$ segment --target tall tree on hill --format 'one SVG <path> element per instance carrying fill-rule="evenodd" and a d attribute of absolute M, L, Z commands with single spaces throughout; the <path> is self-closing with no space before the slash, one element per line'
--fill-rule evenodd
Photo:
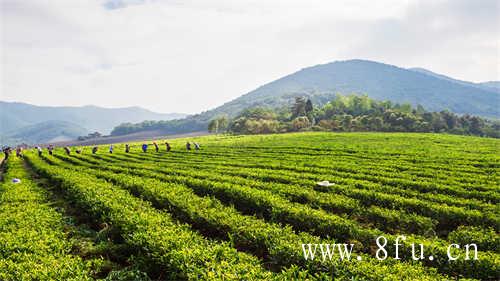
<path fill-rule="evenodd" d="M 482 128 L 484 125 L 484 121 L 480 118 L 476 116 L 472 116 L 470 119 L 470 132 L 473 134 L 478 135 L 482 135 Z"/>
<path fill-rule="evenodd" d="M 305 110 L 306 114 L 308 114 L 312 112 L 313 110 L 313 105 L 311 100 L 309 99 L 308 98 L 305 106 Z"/>
<path fill-rule="evenodd" d="M 214 133 L 217 134 L 219 129 L 218 119 L 214 119 L 210 121 L 208 125 L 208 130 L 210 133 Z"/>
<path fill-rule="evenodd" d="M 208 131 L 212 133 L 216 133 L 222 132 L 227 130 L 229 123 L 229 121 L 227 117 L 226 116 L 222 116 L 220 117 L 219 117 L 210 121 L 208 125 Z"/>
<path fill-rule="evenodd" d="M 314 111 L 314 108 L 311 100 L 309 99 L 308 98 L 305 107 L 305 109 L 306 115 L 308 119 L 312 126 L 313 125 L 315 124 L 315 119 L 313 109 Z"/>
<path fill-rule="evenodd" d="M 227 116 L 222 116 L 218 118 L 218 123 L 219 131 L 224 132 L 226 132 L 228 128 L 229 124 L 229 120 Z"/>
<path fill-rule="evenodd" d="M 295 97 L 295 101 L 293 105 L 291 110 L 292 112 L 292 118 L 293 118 L 306 115 L 306 101 L 304 97 Z"/>

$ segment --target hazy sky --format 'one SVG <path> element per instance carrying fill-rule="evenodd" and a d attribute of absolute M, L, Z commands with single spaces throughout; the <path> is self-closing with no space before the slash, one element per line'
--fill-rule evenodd
<path fill-rule="evenodd" d="M 250 91 L 263 84 L 305 67 L 337 60 L 356 58 L 375 60 L 404 67 L 422 67 L 463 80 L 475 81 L 500 80 L 500 22 L 499 1 L 493 0 L 406 1 L 400 0 L 355 1 L 233 0 L 199 1 L 191 0 L 114 0 L 110 1 L 74 0 L 18 1 L 1 0 L 0 73 L 0 100 L 19 101 L 42 105 L 79 105 L 92 104 L 109 107 L 140 106 L 160 112 L 174 112 L 195 113 L 212 108 Z"/>

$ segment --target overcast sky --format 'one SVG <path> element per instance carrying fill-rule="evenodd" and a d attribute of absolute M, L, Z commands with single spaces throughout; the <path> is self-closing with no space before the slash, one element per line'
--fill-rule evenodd
<path fill-rule="evenodd" d="M 356 58 L 375 60 L 403 67 L 422 67 L 459 79 L 473 81 L 500 80 L 499 67 L 500 22 L 499 1 L 493 0 L 406 1 L 402 0 L 353 1 L 235 0 L 198 1 L 191 0 L 113 0 L 109 1 L 75 0 L 18 1 L 1 0 L 0 73 L 0 100 L 25 102 L 41 105 L 81 105 L 92 104 L 109 107 L 139 106 L 160 112 L 195 113 L 210 109 L 250 91 L 263 84 L 306 67 L 327 62 Z"/>

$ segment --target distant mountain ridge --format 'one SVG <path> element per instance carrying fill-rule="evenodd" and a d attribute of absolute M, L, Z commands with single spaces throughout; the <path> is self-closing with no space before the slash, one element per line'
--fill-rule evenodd
<path fill-rule="evenodd" d="M 470 86 L 480 88 L 484 90 L 491 91 L 495 91 L 499 93 L 500 93 L 500 81 L 491 81 L 479 83 L 470 82 L 456 79 L 449 77 L 445 75 L 439 74 L 423 68 L 414 67 L 416 68 L 409 68 L 409 71 L 410 70 L 425 74 L 438 78 L 463 85 L 468 86 Z"/>
<path fill-rule="evenodd" d="M 24 103 L 14 102 L 4 102 L 0 101 L 0 134 L 45 121 L 57 120 L 74 123 L 90 131 L 98 131 L 102 133 L 109 133 L 113 127 L 122 122 L 140 122 L 146 120 L 168 120 L 182 118 L 187 115 L 178 113 L 163 114 L 154 112 L 138 107 L 114 108 L 105 108 L 91 105 L 78 107 L 54 106 L 38 106 Z"/>
<path fill-rule="evenodd" d="M 493 89 L 499 92 L 500 92 L 500 81 L 489 81 L 480 83 L 479 84 L 488 89 Z"/>
<path fill-rule="evenodd" d="M 356 60 L 337 61 L 305 68 L 264 85 L 242 96 L 211 110 L 198 114 L 190 116 L 186 119 L 169 122 L 163 126 L 166 132 L 181 133 L 206 129 L 209 121 L 217 116 L 224 115 L 233 117 L 246 108 L 261 106 L 273 108 L 290 105 L 296 96 L 309 97 L 317 106 L 333 99 L 337 93 L 344 94 L 365 94 L 376 100 L 388 100 L 398 103 L 409 103 L 414 106 L 421 105 L 427 110 L 432 111 L 448 110 L 455 113 L 476 115 L 489 118 L 499 119 L 500 93 L 492 86 L 499 85 L 495 81 L 487 83 L 475 83 L 458 80 L 420 68 L 408 69 L 373 61 L 354 59 Z"/>
<path fill-rule="evenodd" d="M 0 143 L 4 144 L 25 143 L 34 144 L 73 140 L 80 136 L 88 134 L 88 130 L 74 123 L 57 120 L 52 120 L 48 121 L 45 121 L 17 129 L 0 136 Z"/>
<path fill-rule="evenodd" d="M 106 108 L 95 106 L 67 107 L 49 106 L 38 106 L 24 103 L 14 102 L 4 102 L 0 101 L 0 140 L 5 144 L 9 139 L 11 144 L 13 140 L 21 140 L 32 143 L 49 140 L 53 138 L 59 140 L 55 132 L 61 132 L 64 134 L 59 135 L 60 140 L 65 140 L 69 137 L 78 136 L 76 133 L 85 135 L 91 132 L 97 131 L 103 134 L 107 134 L 116 126 L 124 122 L 130 122 L 134 123 L 146 120 L 168 120 L 184 118 L 186 114 L 176 113 L 165 114 L 153 112 L 139 107 L 113 108 Z"/>
<path fill-rule="evenodd" d="M 498 106 L 499 96 L 493 92 L 464 85 L 426 74 L 418 73 L 391 65 L 365 60 L 350 60 L 348 61 L 340 61 L 306 68 L 265 85 L 245 95 L 239 99 L 260 99 L 271 96 L 282 96 L 288 94 L 301 93 L 313 96 L 339 92 L 345 94 L 354 92 L 359 93 L 365 93 L 372 98 L 380 100 L 388 100 L 401 103 L 410 103 L 414 105 L 420 104 L 430 111 L 448 109 L 457 113 L 466 113 L 487 116 L 498 116 Z"/>

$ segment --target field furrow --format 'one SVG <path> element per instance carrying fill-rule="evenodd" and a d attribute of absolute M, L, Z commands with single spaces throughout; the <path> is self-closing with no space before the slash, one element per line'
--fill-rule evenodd
<path fill-rule="evenodd" d="M 217 199 L 210 197 L 196 195 L 189 187 L 181 184 L 165 182 L 145 177 L 133 176 L 123 173 L 116 173 L 89 168 L 84 165 L 78 166 L 60 162 L 51 158 L 48 161 L 85 174 L 92 174 L 118 185 L 151 202 L 159 208 L 166 209 L 178 219 L 191 225 L 205 235 L 211 237 L 216 237 L 230 241 L 233 246 L 240 250 L 248 252 L 262 258 L 267 265 L 275 268 L 279 268 L 293 264 L 301 265 L 311 272 L 318 274 L 324 273 L 333 278 L 343 278 L 351 276 L 361 276 L 368 279 L 376 279 L 389 277 L 412 280 L 415 278 L 430 279 L 434 278 L 439 279 L 444 278 L 431 269 L 426 269 L 417 263 L 396 263 L 392 261 L 378 261 L 367 255 L 357 252 L 362 257 L 365 264 L 354 261 L 350 262 L 342 262 L 335 260 L 323 261 L 319 259 L 313 260 L 305 260 L 301 254 L 301 244 L 305 242 L 321 244 L 334 243 L 334 241 L 322 239 L 304 232 L 296 233 L 289 227 L 284 227 L 279 224 L 266 222 L 253 216 L 240 214 L 237 210 L 230 206 L 225 206 Z M 382 270 L 367 271 L 367 269 L 379 266 Z M 406 266 L 404 274 L 397 271 Z"/>
<path fill-rule="evenodd" d="M 209 195 L 214 196 L 226 204 L 234 205 L 242 214 L 256 215 L 269 221 L 291 225 L 295 231 L 305 231 L 321 237 L 331 237 L 339 241 L 355 241 L 364 252 L 370 253 L 374 238 L 383 235 L 387 238 L 390 244 L 394 244 L 395 236 L 387 234 L 375 229 L 367 229 L 345 218 L 330 214 L 322 210 L 317 210 L 301 204 L 291 202 L 267 190 L 260 190 L 234 184 L 230 184 L 179 176 L 169 175 L 140 170 L 136 168 L 132 169 L 121 168 L 117 166 L 108 165 L 101 168 L 120 173 L 148 178 L 157 178 L 167 182 L 178 183 L 188 186 L 197 194 L 201 196 Z M 451 274 L 459 273 L 465 276 L 476 277 L 483 275 L 489 276 L 499 268 L 500 255 L 490 252 L 478 252 L 481 262 L 468 263 L 463 261 L 451 263 L 437 268 L 444 273 Z M 444 242 L 437 239 L 427 240 L 414 236 L 408 236 L 407 241 L 424 244 L 440 263 L 446 263 L 447 250 Z M 431 267 L 437 263 L 423 262 Z"/>
<path fill-rule="evenodd" d="M 258 259 L 237 251 L 226 243 L 215 243 L 205 239 L 191 230 L 188 226 L 176 223 L 167 213 L 154 210 L 150 205 L 141 200 L 134 197 L 127 192 L 94 177 L 75 172 L 71 170 L 52 166 L 34 157 L 29 157 L 28 161 L 38 173 L 48 178 L 55 184 L 60 185 L 73 195 L 77 202 L 92 212 L 113 224 L 120 229 L 124 238 L 129 244 L 141 249 L 155 262 L 164 267 L 167 279 L 239 279 L 243 278 L 274 279 L 279 279 L 296 274 L 304 276 L 301 272 L 296 271 L 277 274 L 267 271 L 262 268 Z M 219 260 L 224 260 L 223 264 Z M 203 268 L 198 267 L 203 264 Z"/>

